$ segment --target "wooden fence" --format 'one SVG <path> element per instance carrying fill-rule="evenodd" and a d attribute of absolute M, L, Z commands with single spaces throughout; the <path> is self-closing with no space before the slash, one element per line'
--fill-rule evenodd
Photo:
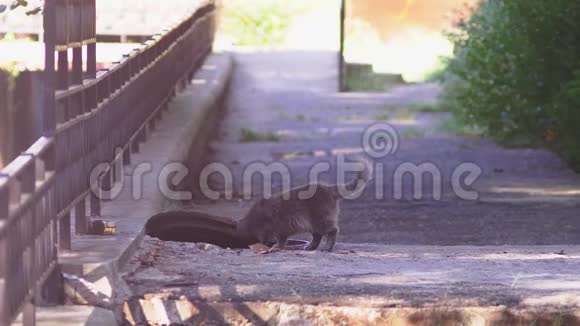
<path fill-rule="evenodd" d="M 0 325 L 9 325 L 19 313 L 23 312 L 24 324 L 32 325 L 35 319 L 34 302 L 45 281 L 57 267 L 59 251 L 71 249 L 71 215 L 75 220 L 75 232 L 82 235 L 87 233 L 87 215 L 100 216 L 101 199 L 91 191 L 89 179 L 92 168 L 103 162 L 130 164 L 132 153 L 139 152 L 139 143 L 145 141 L 157 118 L 167 106 L 177 87 L 181 87 L 190 80 L 211 48 L 215 31 L 215 6 L 213 1 L 201 1 L 195 11 L 173 26 L 164 30 L 122 58 L 107 69 L 96 71 L 95 17 L 95 0 L 46 0 L 44 11 L 45 68 L 41 98 L 43 136 L 0 171 Z M 114 167 L 101 174 L 97 181 L 106 189 L 120 177 Z M 87 61 L 83 64 L 83 50 Z"/>

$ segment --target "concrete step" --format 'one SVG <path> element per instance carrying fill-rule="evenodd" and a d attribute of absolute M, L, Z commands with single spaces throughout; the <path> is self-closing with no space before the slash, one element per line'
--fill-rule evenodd
<path fill-rule="evenodd" d="M 196 244 L 166 241 L 147 237 L 131 264 L 135 272 L 124 277 L 133 294 L 124 304 L 124 312 L 130 324 L 146 323 L 158 324 L 211 322 L 233 324 L 273 322 L 278 325 L 290 320 L 300 325 L 311 323 L 322 325 L 345 324 L 411 324 L 414 320 L 419 325 L 463 324 L 474 325 L 542 325 L 546 323 L 560 325 L 580 325 L 580 293 L 578 289 L 577 272 L 580 268 L 580 246 L 490 246 L 484 247 L 462 246 L 397 246 L 339 243 L 335 252 L 286 251 L 265 255 L 257 254 L 248 249 L 238 250 L 224 249 L 214 246 L 206 248 Z"/>

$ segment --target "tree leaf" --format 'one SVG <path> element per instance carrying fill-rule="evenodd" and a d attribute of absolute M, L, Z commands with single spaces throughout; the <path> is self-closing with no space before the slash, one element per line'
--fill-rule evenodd
<path fill-rule="evenodd" d="M 40 11 L 41 13 L 42 7 L 38 6 L 40 7 L 37 7 L 33 9 L 26 12 L 24 13 L 28 16 L 38 14 Z"/>

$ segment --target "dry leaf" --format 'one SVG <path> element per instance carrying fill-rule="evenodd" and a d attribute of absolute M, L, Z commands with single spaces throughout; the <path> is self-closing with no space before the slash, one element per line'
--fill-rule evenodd
<path fill-rule="evenodd" d="M 261 254 L 268 253 L 268 252 L 270 249 L 271 248 L 266 245 L 261 243 L 257 243 L 249 246 L 253 253 L 256 254 Z"/>

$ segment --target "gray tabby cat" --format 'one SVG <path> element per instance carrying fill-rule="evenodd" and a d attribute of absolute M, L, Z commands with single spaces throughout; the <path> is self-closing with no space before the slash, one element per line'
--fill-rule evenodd
<path fill-rule="evenodd" d="M 344 185 L 330 185 L 322 183 L 315 183 L 316 189 L 311 196 L 305 197 L 298 195 L 314 185 L 308 184 L 296 187 L 285 193 L 278 193 L 267 199 L 262 199 L 255 203 L 245 217 L 238 222 L 237 229 L 238 236 L 249 243 L 261 243 L 271 246 L 270 252 L 284 250 L 288 237 L 300 233 L 308 232 L 312 234 L 312 241 L 304 250 L 316 250 L 319 246 L 322 238 L 326 236 L 326 251 L 333 251 L 339 230 L 338 222 L 339 208 L 339 202 L 343 198 L 338 187 L 342 187 L 349 192 L 362 191 L 371 178 L 372 166 L 370 162 L 362 158 L 357 158 L 358 163 L 363 165 L 363 169 L 357 173 L 356 179 Z"/>

